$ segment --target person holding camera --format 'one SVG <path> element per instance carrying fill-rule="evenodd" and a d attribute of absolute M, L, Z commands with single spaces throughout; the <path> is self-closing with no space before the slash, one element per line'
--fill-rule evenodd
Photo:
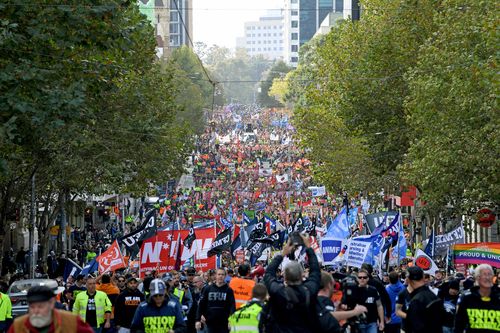
<path fill-rule="evenodd" d="M 366 314 L 356 323 L 358 332 L 363 333 L 377 333 L 378 330 L 383 331 L 385 323 L 384 312 L 380 297 L 375 287 L 373 287 L 368 284 L 369 276 L 369 272 L 362 268 L 358 273 L 357 279 L 358 281 L 358 286 L 352 286 L 344 292 L 342 303 L 344 309 L 353 309 L 353 304 L 357 304 L 365 306 L 367 310 Z"/>
<path fill-rule="evenodd" d="M 268 290 L 270 298 L 269 303 L 269 311 L 265 316 L 261 317 L 262 324 L 264 332 L 303 333 L 311 333 L 316 332 L 315 328 L 317 324 L 317 320 L 315 304 L 320 285 L 320 268 L 316 255 L 310 245 L 309 236 L 296 233 L 294 238 L 292 233 L 288 242 L 283 248 L 282 254 L 278 254 L 268 266 L 264 275 L 264 282 Z M 284 269 L 284 284 L 277 281 L 276 272 L 283 259 L 291 253 L 301 245 L 305 247 L 310 269 L 308 280 L 303 281 L 303 267 L 298 261 L 292 261 L 287 264 Z"/>
<path fill-rule="evenodd" d="M 335 311 L 335 306 L 331 299 L 335 289 L 335 283 L 332 275 L 322 270 L 321 275 L 321 281 L 320 288 L 318 295 L 316 308 L 318 316 L 318 332 L 322 332 L 337 333 L 341 332 L 339 321 L 346 320 L 363 314 L 367 311 L 366 307 L 359 305 L 355 305 L 354 309 L 346 311 Z"/>

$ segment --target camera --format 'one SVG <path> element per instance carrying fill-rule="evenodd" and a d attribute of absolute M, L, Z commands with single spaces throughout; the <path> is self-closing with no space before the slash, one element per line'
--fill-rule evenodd
<path fill-rule="evenodd" d="M 289 238 L 291 243 L 295 246 L 303 246 L 305 245 L 302 237 L 301 236 L 300 232 L 295 231 L 295 232 L 290 233 Z"/>

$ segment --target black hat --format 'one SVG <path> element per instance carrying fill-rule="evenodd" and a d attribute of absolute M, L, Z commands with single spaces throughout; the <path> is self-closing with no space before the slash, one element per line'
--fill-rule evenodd
<path fill-rule="evenodd" d="M 126 282 L 127 284 L 132 281 L 138 282 L 137 278 L 136 278 L 132 276 L 128 278 Z"/>
<path fill-rule="evenodd" d="M 45 302 L 49 300 L 54 297 L 55 297 L 55 294 L 53 290 L 46 286 L 38 285 L 40 286 L 34 286 L 29 289 L 27 293 L 27 299 L 28 303 Z"/>
<path fill-rule="evenodd" d="M 424 274 L 423 269 L 417 266 L 413 266 L 408 268 L 408 279 L 414 281 L 419 281 L 423 279 L 424 278 Z"/>
<path fill-rule="evenodd" d="M 451 280 L 449 284 L 449 289 L 460 290 L 460 286 L 459 281 L 454 279 L 455 280 Z"/>
<path fill-rule="evenodd" d="M 195 276 L 196 274 L 196 269 L 194 267 L 191 267 L 187 268 L 186 272 L 188 276 Z"/>

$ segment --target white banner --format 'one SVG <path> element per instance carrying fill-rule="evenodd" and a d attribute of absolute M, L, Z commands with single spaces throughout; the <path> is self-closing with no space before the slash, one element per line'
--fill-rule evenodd
<path fill-rule="evenodd" d="M 414 262 L 416 266 L 422 268 L 424 272 L 430 274 L 431 276 L 435 276 L 435 274 L 438 269 L 437 265 L 436 264 L 425 252 L 420 249 L 417 249 Z"/>
<path fill-rule="evenodd" d="M 313 198 L 314 197 L 316 197 L 326 195 L 326 191 L 325 186 L 318 187 L 316 186 L 312 186 L 307 188 L 310 190 L 311 190 Z"/>
<path fill-rule="evenodd" d="M 371 244 L 371 241 L 366 241 L 365 237 L 358 237 L 350 240 L 348 246 L 347 250 L 345 254 L 345 260 L 348 266 L 352 266 L 355 267 L 360 268 L 364 262 Z M 368 236 L 369 239 L 372 236 Z"/>

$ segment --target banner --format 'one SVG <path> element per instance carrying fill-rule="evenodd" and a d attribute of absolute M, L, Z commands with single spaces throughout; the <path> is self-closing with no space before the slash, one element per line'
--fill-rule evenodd
<path fill-rule="evenodd" d="M 172 230 L 168 231 L 158 231 L 156 235 L 143 241 L 140 252 L 140 277 L 143 278 L 147 270 L 155 270 L 159 273 L 165 273 L 174 269 L 175 261 L 175 254 L 177 246 L 176 241 L 180 233 L 180 239 L 187 237 L 189 232 L 188 230 Z M 196 239 L 194 240 L 190 249 L 186 247 L 182 244 L 180 248 L 181 252 L 181 262 L 193 257 L 194 259 L 194 266 L 197 270 L 201 269 L 206 270 L 216 268 L 215 257 L 208 257 L 207 253 L 210 249 L 215 236 L 215 232 L 214 228 L 205 228 L 201 229 L 196 229 Z"/>
<path fill-rule="evenodd" d="M 214 241 L 211 245 L 211 247 L 207 254 L 208 254 L 209 257 L 215 255 L 221 254 L 224 251 L 229 250 L 232 242 L 231 235 L 231 229 L 226 229 L 221 233 L 219 233 L 216 237 Z"/>
<path fill-rule="evenodd" d="M 189 229 L 189 231 L 188 235 L 183 241 L 183 245 L 189 249 L 191 248 L 192 244 L 196 239 L 196 235 L 193 224 L 191 225 Z"/>
<path fill-rule="evenodd" d="M 435 243 L 434 248 L 435 254 L 442 254 L 447 251 L 447 249 L 455 244 L 459 244 L 464 243 L 465 239 L 465 235 L 463 226 L 462 225 L 457 228 L 445 234 L 441 235 L 435 235 Z"/>
<path fill-rule="evenodd" d="M 122 268 L 126 267 L 126 265 L 120 250 L 117 239 L 112 244 L 108 249 L 99 256 L 98 256 L 96 260 L 98 264 L 98 269 L 100 274 L 107 272 L 111 272 L 116 270 Z"/>
<path fill-rule="evenodd" d="M 346 265 L 360 268 L 365 261 L 369 250 L 372 243 L 372 236 L 360 236 L 362 237 L 357 237 L 350 240 L 346 251 L 345 255 Z"/>
<path fill-rule="evenodd" d="M 436 263 L 432 260 L 430 256 L 420 249 L 417 249 L 417 251 L 415 257 L 414 264 L 419 267 L 426 273 L 430 274 L 431 276 L 435 276 L 435 274 L 438 269 Z"/>
<path fill-rule="evenodd" d="M 312 186 L 307 188 L 312 191 L 311 192 L 312 197 L 317 197 L 326 195 L 326 191 L 325 186 L 318 187 L 316 186 Z"/>
<path fill-rule="evenodd" d="M 491 243 L 484 242 L 480 243 L 458 244 L 453 245 L 454 264 L 480 264 L 485 263 L 490 265 L 494 267 L 500 268 L 500 243 Z"/>
<path fill-rule="evenodd" d="M 384 218 L 387 214 L 386 223 L 386 224 L 390 224 L 396 216 L 399 213 L 396 211 L 389 211 L 385 212 L 382 212 L 371 214 L 364 215 L 369 229 L 372 234 L 375 229 L 375 228 L 381 224 L 384 219 Z"/>
<path fill-rule="evenodd" d="M 343 247 L 343 241 L 342 239 L 338 239 L 332 238 L 328 237 L 330 238 L 325 238 L 321 239 L 321 250 L 323 258 L 323 261 L 322 261 L 324 265 L 333 265 L 334 263 L 334 259 L 338 256 L 341 251 Z"/>
<path fill-rule="evenodd" d="M 129 251 L 131 255 L 129 256 L 134 257 L 139 250 L 140 243 L 141 241 L 154 235 L 156 231 L 156 209 L 152 209 L 145 214 L 145 220 L 141 226 L 136 230 L 122 237 L 119 241 L 124 244 Z"/>
<path fill-rule="evenodd" d="M 350 235 L 350 231 L 347 218 L 346 208 L 344 207 L 341 211 L 335 218 L 328 228 L 326 235 L 328 237 L 340 239 L 347 239 Z"/>

